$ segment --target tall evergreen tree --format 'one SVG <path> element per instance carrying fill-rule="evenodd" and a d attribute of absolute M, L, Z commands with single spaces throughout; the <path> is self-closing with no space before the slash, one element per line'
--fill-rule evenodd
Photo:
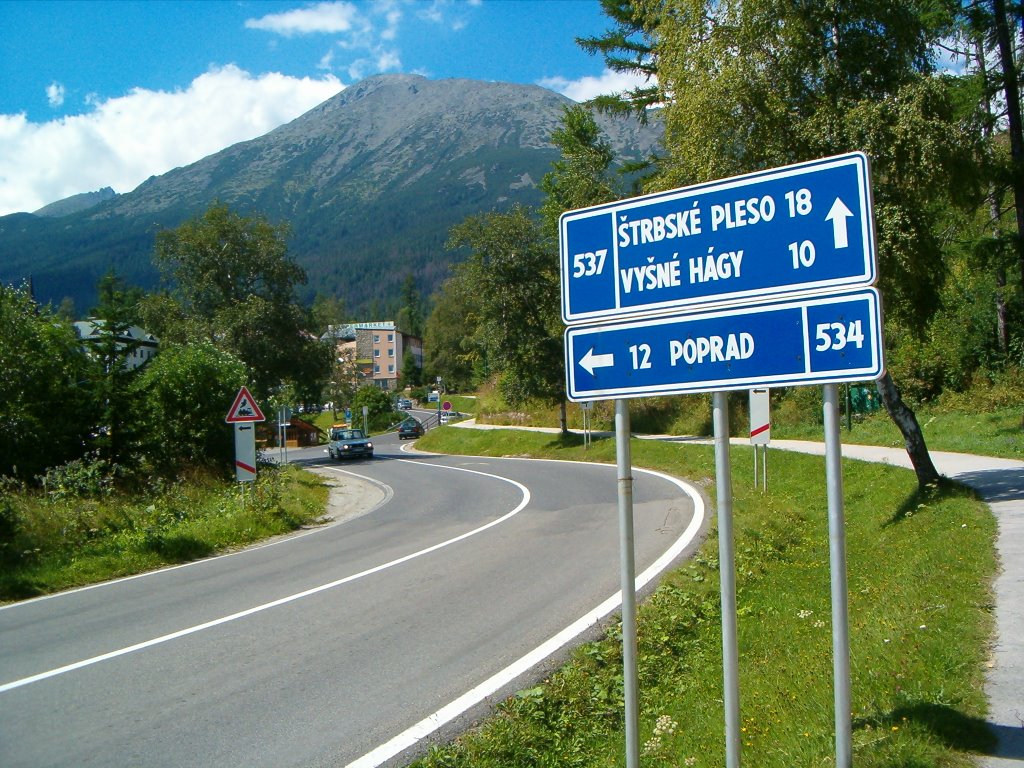
<path fill-rule="evenodd" d="M 141 288 L 129 286 L 111 270 L 98 283 L 98 305 L 91 310 L 90 317 L 94 329 L 90 344 L 90 351 L 99 362 L 94 390 L 101 406 L 101 427 L 97 436 L 97 446 L 103 458 L 119 463 L 129 461 L 133 421 L 130 414 L 130 400 L 129 387 L 138 366 L 136 355 L 144 340 L 130 333 L 139 318 L 139 304 L 143 296 Z"/>

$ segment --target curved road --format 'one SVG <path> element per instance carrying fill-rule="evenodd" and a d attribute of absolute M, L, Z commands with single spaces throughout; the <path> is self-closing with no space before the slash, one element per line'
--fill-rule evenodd
<path fill-rule="evenodd" d="M 411 454 L 391 435 L 376 441 L 376 458 L 348 465 L 326 464 L 322 449 L 290 453 L 289 458 L 345 475 L 351 473 L 384 489 L 384 501 L 370 512 L 346 522 L 223 557 L 0 608 L 0 766 L 17 766 L 370 766 L 403 759 L 439 726 L 456 727 L 467 710 L 515 690 L 540 675 L 538 663 L 618 606 L 618 544 L 615 467 L 597 465 Z M 699 496 L 670 478 L 635 470 L 634 498 L 637 572 L 649 580 L 691 545 L 707 522 Z"/>

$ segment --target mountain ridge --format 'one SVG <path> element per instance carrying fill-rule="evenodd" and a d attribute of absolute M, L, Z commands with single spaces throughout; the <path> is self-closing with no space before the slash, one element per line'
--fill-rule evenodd
<path fill-rule="evenodd" d="M 429 294 L 445 278 L 455 255 L 443 250 L 449 228 L 474 213 L 540 203 L 539 181 L 559 155 L 549 140 L 571 100 L 538 86 L 466 80 L 432 80 L 416 75 L 379 75 L 356 83 L 290 122 L 256 138 L 235 144 L 196 162 L 148 179 L 135 189 L 58 218 L 16 214 L 0 218 L 0 282 L 12 282 L 31 273 L 40 298 L 56 302 L 66 295 L 87 305 L 99 277 L 111 268 L 132 282 L 151 289 L 157 280 L 150 261 L 155 233 L 202 213 L 216 199 L 247 215 L 259 212 L 272 221 L 290 221 L 294 234 L 288 250 L 310 277 L 307 296 L 319 291 L 342 296 L 351 310 L 392 302 L 406 274 L 413 274 L 422 293 Z M 640 159 L 656 151 L 661 137 L 660 123 L 594 116 L 620 159 Z"/>

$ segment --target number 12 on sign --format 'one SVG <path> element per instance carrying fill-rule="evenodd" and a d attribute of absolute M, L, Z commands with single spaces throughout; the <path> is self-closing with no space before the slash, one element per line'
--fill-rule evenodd
<path fill-rule="evenodd" d="M 754 386 L 788 386 L 873 379 L 883 373 L 880 308 L 877 290 L 868 289 L 732 308 L 709 312 L 568 329 L 566 335 L 567 389 L 570 401 L 608 399 L 746 388 Z"/>

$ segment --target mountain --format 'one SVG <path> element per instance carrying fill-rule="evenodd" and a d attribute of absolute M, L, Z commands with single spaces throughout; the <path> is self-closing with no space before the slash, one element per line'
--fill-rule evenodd
<path fill-rule="evenodd" d="M 549 140 L 570 100 L 540 87 L 466 80 L 433 80 L 411 75 L 376 76 L 353 85 L 293 121 L 251 141 L 239 143 L 195 163 L 149 179 L 133 191 L 63 216 L 18 214 L 0 217 L 0 283 L 14 283 L 32 275 L 37 296 L 44 302 L 71 296 L 81 311 L 93 304 L 97 279 L 112 268 L 129 281 L 150 289 L 158 279 L 151 262 L 155 233 L 200 214 L 216 199 L 245 214 L 261 213 L 273 222 L 288 221 L 294 229 L 288 252 L 308 273 L 307 295 L 319 292 L 341 296 L 350 310 L 385 310 L 394 304 L 406 274 L 414 274 L 420 292 L 427 296 L 446 278 L 455 255 L 444 248 L 450 228 L 472 214 L 506 208 L 517 202 L 534 206 L 542 200 L 538 184 L 559 154 Z M 644 127 L 634 120 L 597 116 L 597 121 L 622 161 L 641 159 L 657 151 L 663 131 L 657 119 Z"/>
<path fill-rule="evenodd" d="M 39 216 L 60 217 L 88 209 L 100 203 L 113 198 L 117 195 L 111 187 L 104 187 L 97 191 L 78 194 L 49 204 L 35 211 L 34 215 Z"/>

